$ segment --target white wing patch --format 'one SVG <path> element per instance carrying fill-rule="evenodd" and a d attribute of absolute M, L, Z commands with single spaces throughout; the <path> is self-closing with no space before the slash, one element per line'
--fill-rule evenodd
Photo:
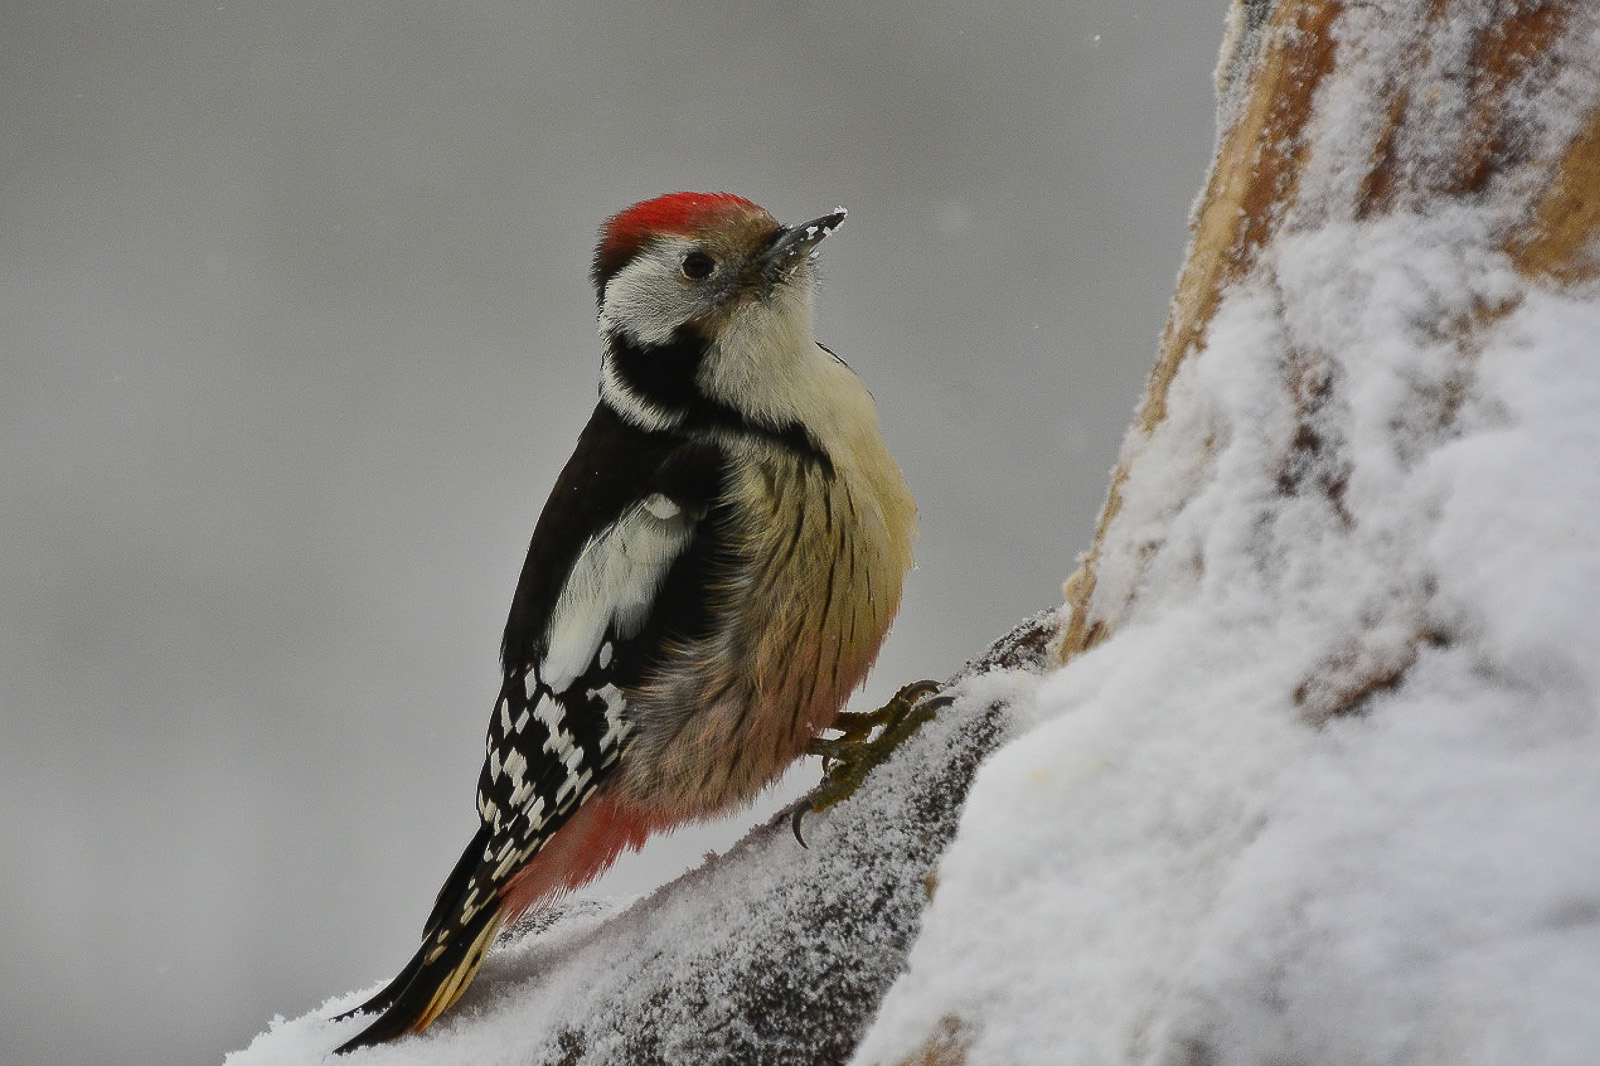
<path fill-rule="evenodd" d="M 641 630 L 665 575 L 692 537 L 693 523 L 677 505 L 661 494 L 654 494 L 624 512 L 616 523 L 589 541 L 580 553 L 550 617 L 548 648 L 537 674 L 555 692 L 563 692 L 592 665 L 609 630 L 624 641 Z"/>

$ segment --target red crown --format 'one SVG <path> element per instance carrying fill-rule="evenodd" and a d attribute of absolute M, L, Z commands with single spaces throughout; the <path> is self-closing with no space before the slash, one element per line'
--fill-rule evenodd
<path fill-rule="evenodd" d="M 687 234 L 713 221 L 735 214 L 766 214 L 764 210 L 748 199 L 727 192 L 675 192 L 638 203 L 614 215 L 603 225 L 593 264 L 593 277 L 597 287 L 603 287 L 605 281 L 632 257 L 646 238 L 659 234 Z"/>

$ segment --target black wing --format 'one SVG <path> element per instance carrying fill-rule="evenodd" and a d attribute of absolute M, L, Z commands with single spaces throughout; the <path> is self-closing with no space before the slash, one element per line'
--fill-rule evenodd
<path fill-rule="evenodd" d="M 639 682 L 664 639 L 693 639 L 706 621 L 704 591 L 726 543 L 726 510 L 718 504 L 728 465 L 720 448 L 672 434 L 640 431 L 602 404 L 597 408 L 540 516 L 513 601 L 502 646 L 504 680 L 487 735 L 478 798 L 481 826 L 438 895 L 418 951 L 394 981 L 351 1014 L 378 1011 L 382 1016 L 338 1050 L 347 1051 L 422 1029 L 464 991 L 501 922 L 499 895 L 513 875 L 557 832 L 614 767 L 627 742 L 626 691 Z"/>
<path fill-rule="evenodd" d="M 601 403 L 584 430 L 537 523 L 509 615 L 502 646 L 504 684 L 489 728 L 478 796 L 480 815 L 497 837 L 541 831 L 536 823 L 554 813 L 560 818 L 612 767 L 627 738 L 624 694 L 640 682 L 665 638 L 693 639 L 704 626 L 706 574 L 723 551 L 725 521 L 719 507 L 728 462 L 719 447 L 668 433 L 639 430 Z"/>

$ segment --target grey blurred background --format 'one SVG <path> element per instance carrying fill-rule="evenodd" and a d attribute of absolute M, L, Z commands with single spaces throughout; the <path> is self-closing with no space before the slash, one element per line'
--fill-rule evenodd
<path fill-rule="evenodd" d="M 586 266 L 598 222 L 626 204 L 675 188 L 737 190 L 793 222 L 846 204 L 851 220 L 824 248 L 819 334 L 866 378 L 923 510 L 920 568 L 863 706 L 912 678 L 946 675 L 1025 615 L 1052 603 L 1091 531 L 1120 438 L 1149 368 L 1213 135 L 1209 79 L 1226 0 L 669 2 L 161 4 L 9 1 L 0 7 L 0 1000 L 0 1064 L 211 1063 L 282 1015 L 389 976 L 408 956 L 432 896 L 474 823 L 473 795 L 505 611 L 535 516 L 595 397 L 597 349 Z M 754 812 L 657 843 L 597 888 L 612 895 L 644 891 L 728 842 L 817 775 L 812 764 Z"/>

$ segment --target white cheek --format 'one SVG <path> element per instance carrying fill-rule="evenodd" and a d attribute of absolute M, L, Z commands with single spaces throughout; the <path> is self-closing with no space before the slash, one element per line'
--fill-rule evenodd
<path fill-rule="evenodd" d="M 656 254 L 641 254 L 627 264 L 608 281 L 604 292 L 600 317 L 601 333 L 624 333 L 646 348 L 668 343 L 677 327 L 705 312 L 697 297 L 679 281 L 675 255 Z"/>

